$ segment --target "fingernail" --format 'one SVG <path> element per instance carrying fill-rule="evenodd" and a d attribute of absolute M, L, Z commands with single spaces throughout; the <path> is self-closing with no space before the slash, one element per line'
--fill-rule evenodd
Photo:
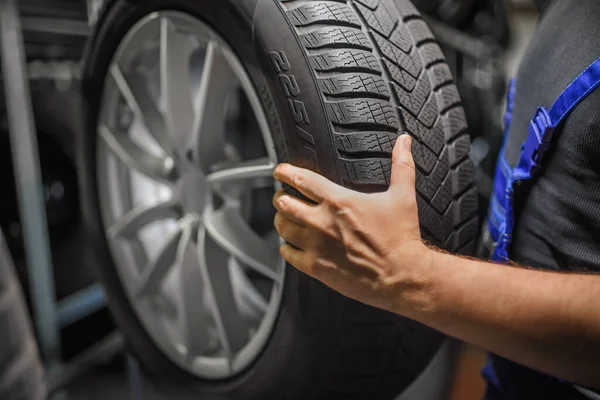
<path fill-rule="evenodd" d="M 402 135 L 401 139 L 402 141 L 402 145 L 405 150 L 410 153 L 412 149 L 412 140 L 411 136 L 404 134 L 406 135 Z"/>

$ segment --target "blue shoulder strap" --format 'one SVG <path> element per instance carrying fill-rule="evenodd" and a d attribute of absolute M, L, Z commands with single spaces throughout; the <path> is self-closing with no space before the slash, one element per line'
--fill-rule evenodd
<path fill-rule="evenodd" d="M 600 85 L 600 56 L 570 84 L 558 97 L 550 108 L 549 113 L 551 120 L 555 125 L 560 123 L 573 109 L 579 103 L 591 92 Z"/>
<path fill-rule="evenodd" d="M 522 148 L 522 152 L 520 160 L 515 171 L 517 178 L 524 179 L 528 179 L 535 173 L 544 153 L 548 148 L 552 139 L 556 127 L 561 124 L 571 111 L 591 92 L 600 85 L 600 56 L 568 85 L 559 96 L 548 110 L 543 107 L 538 107 L 535 114 L 534 118 L 530 121 L 528 138 Z"/>
<path fill-rule="evenodd" d="M 598 58 L 579 75 L 558 97 L 549 109 L 539 107 L 529 125 L 528 136 L 522 147 L 519 161 L 514 169 L 509 166 L 504 157 L 504 144 L 497 163 L 494 185 L 488 218 L 488 232 L 490 237 L 495 244 L 495 248 L 490 259 L 499 262 L 506 262 L 508 258 L 508 251 L 512 241 L 513 221 L 513 202 L 516 182 L 530 179 L 536 172 L 545 152 L 549 147 L 555 130 L 565 119 L 569 114 L 585 97 L 600 85 L 600 58 Z M 512 83 L 509 90 L 507 111 L 505 118 L 505 142 L 513 110 L 514 83 Z M 482 372 L 490 384 L 500 388 L 500 383 L 491 363 Z M 583 394 L 593 399 L 599 396 L 592 392 L 576 387 Z"/>
<path fill-rule="evenodd" d="M 512 240 L 513 220 L 513 206 L 514 186 L 515 182 L 529 179 L 537 172 L 543 156 L 549 147 L 555 130 L 575 107 L 590 93 L 600 85 L 600 56 L 568 85 L 555 101 L 549 109 L 538 107 L 534 116 L 529 125 L 528 137 L 522 147 L 519 161 L 511 172 L 509 167 L 502 179 L 496 179 L 491 212 L 495 219 L 490 225 L 496 227 L 495 231 L 490 232 L 497 245 L 490 259 L 496 261 L 508 261 L 508 250 Z M 504 155 L 500 154 L 500 159 L 504 161 Z"/>

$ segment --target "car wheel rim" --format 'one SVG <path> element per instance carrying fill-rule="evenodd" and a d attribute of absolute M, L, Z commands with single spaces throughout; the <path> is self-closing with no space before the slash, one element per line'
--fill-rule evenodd
<path fill-rule="evenodd" d="M 97 129 L 97 163 L 99 198 L 106 235 L 120 280 L 139 320 L 160 350 L 184 370 L 204 379 L 226 379 L 247 368 L 257 357 L 268 341 L 279 311 L 286 267 L 277 250 L 281 241 L 272 228 L 272 208 L 268 199 L 279 186 L 272 178 L 272 171 L 277 161 L 272 136 L 257 93 L 239 59 L 218 34 L 200 20 L 179 12 L 161 10 L 139 21 L 123 38 L 112 60 L 106 77 Z M 251 111 L 256 138 L 241 128 L 241 106 Z M 262 149 L 249 149 L 248 143 L 261 143 Z"/>

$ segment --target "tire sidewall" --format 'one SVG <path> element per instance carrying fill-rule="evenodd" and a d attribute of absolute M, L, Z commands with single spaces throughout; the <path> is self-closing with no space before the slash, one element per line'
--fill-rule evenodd
<path fill-rule="evenodd" d="M 196 2 L 182 0 L 137 2 L 118 0 L 110 3 L 104 10 L 86 51 L 82 89 L 84 109 L 84 127 L 78 146 L 77 157 L 84 224 L 90 247 L 90 262 L 95 266 L 101 281 L 107 289 L 110 308 L 132 351 L 142 362 L 143 367 L 161 380 L 160 390 L 179 394 L 183 392 L 212 393 L 218 398 L 226 393 L 229 399 L 275 399 L 278 393 L 317 392 L 322 370 L 328 369 L 340 334 L 338 330 L 343 298 L 307 276 L 288 266 L 280 311 L 269 339 L 262 352 L 250 367 L 233 378 L 220 381 L 204 381 L 182 370 L 162 353 L 147 333 L 134 312 L 121 283 L 103 229 L 97 185 L 96 128 L 104 81 L 111 59 L 123 37 L 134 24 L 147 15 L 160 10 L 180 11 L 199 18 L 221 34 L 241 60 L 257 90 L 271 128 L 279 161 L 287 161 L 319 171 L 332 180 L 339 180 L 333 162 L 319 164 L 319 160 L 330 159 L 333 149 L 321 99 L 296 38 L 275 1 L 250 1 L 216 0 Z M 287 96 L 281 81 L 281 74 L 296 77 L 301 94 L 292 99 Z M 297 123 L 289 100 L 303 102 L 310 123 L 303 120 Z M 290 68 L 277 71 L 272 56 L 273 52 L 284 53 Z M 298 127 L 311 134 L 312 140 L 307 141 L 297 136 Z M 332 357 L 324 356 L 328 351 Z"/>

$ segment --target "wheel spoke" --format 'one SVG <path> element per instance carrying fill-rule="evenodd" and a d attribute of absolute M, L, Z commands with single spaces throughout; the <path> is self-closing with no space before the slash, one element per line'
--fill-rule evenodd
<path fill-rule="evenodd" d="M 219 336 L 226 353 L 231 361 L 235 353 L 243 348 L 248 340 L 251 327 L 241 317 L 235 302 L 228 265 L 230 255 L 226 252 L 207 234 L 205 229 L 200 229 L 198 235 L 199 257 L 202 275 L 214 307 L 212 307 L 213 317 L 216 323 Z"/>
<path fill-rule="evenodd" d="M 252 230 L 242 218 L 237 208 L 229 206 L 224 207 L 211 213 L 205 217 L 205 223 L 208 234 L 224 249 L 244 263 L 261 274 L 277 282 L 281 280 L 276 268 L 277 268 L 278 253 L 273 252 L 265 241 Z"/>
<path fill-rule="evenodd" d="M 114 224 L 108 230 L 109 235 L 113 237 L 130 238 L 141 229 L 153 222 L 170 218 L 176 218 L 181 216 L 181 208 L 179 204 L 174 201 L 170 201 L 150 206 L 141 206 L 133 209 L 124 215 Z"/>
<path fill-rule="evenodd" d="M 191 361 L 211 349 L 211 337 L 209 333 L 210 316 L 205 307 L 204 293 L 206 288 L 205 279 L 202 275 L 198 250 L 193 241 L 193 236 L 196 231 L 197 227 L 189 226 L 185 228 L 177 250 L 177 263 L 179 267 L 180 301 L 180 320 L 183 336 L 187 349 L 187 357 Z"/>
<path fill-rule="evenodd" d="M 171 184 L 174 177 L 173 161 L 170 157 L 162 158 L 149 154 L 143 150 L 131 140 L 127 133 L 119 132 L 114 132 L 104 125 L 99 128 L 99 134 L 114 154 L 123 162 L 128 166 L 151 178 Z"/>
<path fill-rule="evenodd" d="M 160 286 L 167 273 L 174 264 L 176 260 L 178 247 L 183 233 L 183 229 L 180 225 L 177 230 L 170 235 L 156 257 L 146 265 L 141 276 L 140 282 L 136 291 L 137 297 L 151 296 L 159 292 Z"/>
<path fill-rule="evenodd" d="M 267 311 L 268 301 L 256 288 L 254 284 L 248 277 L 237 259 L 230 257 L 228 265 L 231 279 L 234 290 L 235 300 L 239 307 L 241 315 L 253 322 L 257 327 Z"/>
<path fill-rule="evenodd" d="M 233 167 L 217 171 L 208 175 L 207 178 L 208 182 L 213 185 L 231 181 L 236 181 L 250 179 L 255 180 L 258 178 L 272 178 L 273 170 L 275 166 L 271 163 L 267 157 L 262 158 L 249 161 L 245 161 L 234 166 Z"/>
<path fill-rule="evenodd" d="M 195 117 L 192 99 L 192 83 L 190 71 L 190 56 L 195 47 L 195 43 L 190 35 L 183 35 L 176 31 L 168 18 L 164 17 L 161 20 L 160 49 L 160 69 L 161 91 L 163 99 L 167 124 L 170 132 L 174 139 L 179 151 L 184 155 L 190 140 L 194 123 Z"/>
<path fill-rule="evenodd" d="M 198 152 L 202 167 L 207 171 L 214 164 L 223 159 L 225 116 L 225 108 L 226 98 L 234 80 L 235 76 L 228 63 L 222 51 L 215 42 L 210 42 L 208 46 L 199 90 L 196 118 L 192 132 L 196 136 L 194 147 Z"/>
<path fill-rule="evenodd" d="M 151 97 L 147 89 L 148 85 L 145 78 L 140 74 L 135 73 L 129 74 L 126 78 L 117 64 L 113 64 L 110 69 L 111 76 L 130 109 L 137 118 L 141 120 L 150 134 L 168 155 L 172 155 L 172 145 L 171 140 L 168 135 L 164 117 Z"/>

